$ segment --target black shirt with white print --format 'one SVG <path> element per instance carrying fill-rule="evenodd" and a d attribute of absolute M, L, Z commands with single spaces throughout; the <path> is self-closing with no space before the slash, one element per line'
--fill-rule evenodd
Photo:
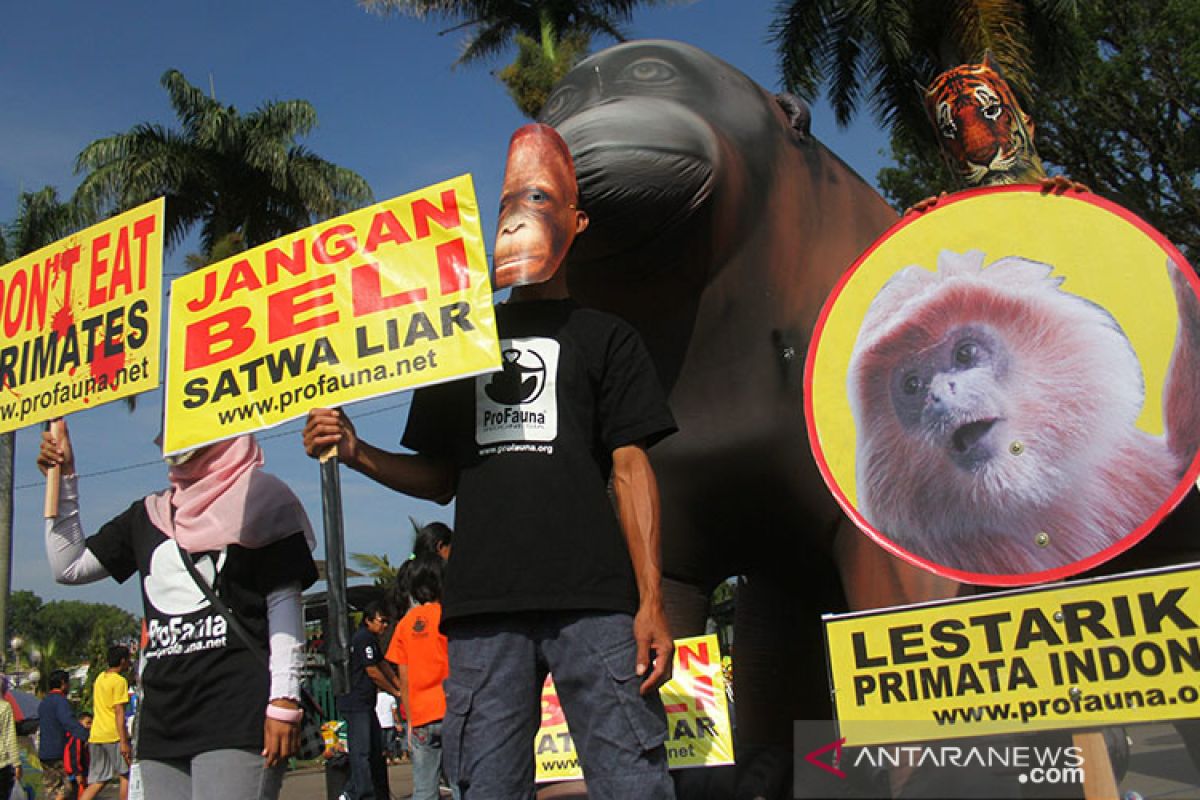
<path fill-rule="evenodd" d="M 262 748 L 264 717 L 270 686 L 268 667 L 228 626 L 221 614 L 210 605 L 182 562 L 179 547 L 151 522 L 141 499 L 86 540 L 87 547 L 119 583 L 140 573 L 148 639 L 144 650 L 145 666 L 140 678 L 144 692 L 137 747 L 139 759 L 185 759 L 218 748 Z M 307 589 L 318 577 L 305 536 L 300 531 L 259 549 L 231 545 L 219 552 L 191 555 L 194 565 L 262 649 L 262 655 L 268 650 L 267 594 L 293 583 Z"/>
<path fill-rule="evenodd" d="M 458 469 L 454 546 L 445 576 L 443 620 L 484 613 L 550 609 L 636 612 L 638 596 L 629 554 L 607 490 L 614 450 L 630 444 L 650 445 L 677 429 L 651 360 L 636 330 L 615 316 L 564 300 L 508 303 L 496 307 L 503 363 L 502 371 L 416 391 L 402 444 L 418 453 L 451 460 Z"/>
<path fill-rule="evenodd" d="M 374 714 L 377 696 L 377 690 L 375 682 L 367 672 L 367 667 L 377 665 L 384 659 L 378 637 L 364 626 L 360 626 L 352 636 L 350 646 L 349 673 L 350 684 L 348 693 L 337 698 L 338 708 L 344 712 L 357 711 L 369 711 Z"/>

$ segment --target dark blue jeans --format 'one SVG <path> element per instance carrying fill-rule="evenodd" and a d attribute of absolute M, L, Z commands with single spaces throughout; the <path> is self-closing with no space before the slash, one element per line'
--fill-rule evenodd
<path fill-rule="evenodd" d="M 389 800 L 390 796 L 386 764 L 383 756 L 382 733 L 374 708 L 366 710 L 342 712 L 347 726 L 347 740 L 350 768 L 350 780 L 345 790 L 346 796 L 352 800 Z"/>
<path fill-rule="evenodd" d="M 666 719 L 657 691 L 640 696 L 631 615 L 582 612 L 530 612 L 453 621 L 446 629 L 449 641 L 450 676 L 445 683 L 448 710 L 442 727 L 444 767 L 452 783 L 460 789 L 463 800 L 523 800 L 534 795 L 534 740 L 541 718 L 541 692 L 546 673 L 552 673 L 582 767 L 591 800 L 672 800 L 675 796 L 665 757 Z"/>

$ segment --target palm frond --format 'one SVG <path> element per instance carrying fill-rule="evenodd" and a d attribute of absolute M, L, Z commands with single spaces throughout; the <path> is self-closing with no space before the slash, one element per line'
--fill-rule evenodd
<path fill-rule="evenodd" d="M 498 20 L 480 22 L 477 31 L 463 40 L 459 56 L 453 65 L 457 67 L 492 57 L 502 52 L 513 41 L 517 31 L 522 29 L 508 21 Z"/>
<path fill-rule="evenodd" d="M 147 123 L 89 144 L 76 159 L 76 171 L 87 173 L 75 195 L 78 207 L 96 215 L 124 210 L 159 196 L 166 196 L 166 242 L 174 247 L 198 224 L 203 252 L 211 255 L 233 234 L 243 237 L 248 246 L 258 245 L 329 216 L 355 208 L 371 197 L 370 189 L 359 175 L 326 161 L 294 141 L 312 130 L 318 121 L 314 107 L 305 100 L 268 101 L 246 116 L 207 97 L 172 69 L 162 79 L 180 122 L 179 131 Z"/>
<path fill-rule="evenodd" d="M 828 31 L 835 4 L 834 0 L 791 0 L 777 5 L 777 15 L 770 28 L 770 39 L 775 45 L 782 82 L 786 89 L 810 101 L 815 100 L 826 75 L 825 64 L 829 38 Z"/>

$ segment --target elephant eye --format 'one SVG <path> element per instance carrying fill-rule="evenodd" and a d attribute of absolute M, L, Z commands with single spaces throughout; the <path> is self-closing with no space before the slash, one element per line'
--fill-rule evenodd
<path fill-rule="evenodd" d="M 633 62 L 625 67 L 619 75 L 619 80 L 628 80 L 645 84 L 661 84 L 671 82 L 677 75 L 675 68 L 668 63 L 657 58 L 644 58 Z"/>
<path fill-rule="evenodd" d="M 541 113 L 542 118 L 548 120 L 564 113 L 574 102 L 579 92 L 575 87 L 567 85 L 556 90 L 547 101 Z"/>

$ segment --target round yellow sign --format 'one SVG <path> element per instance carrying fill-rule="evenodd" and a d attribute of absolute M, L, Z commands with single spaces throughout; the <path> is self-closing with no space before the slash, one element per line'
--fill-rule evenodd
<path fill-rule="evenodd" d="M 806 412 L 810 440 L 825 481 L 852 519 L 878 543 L 914 564 L 963 582 L 1015 585 L 1058 579 L 1100 564 L 1143 538 L 1180 501 L 1200 473 L 1200 281 L 1176 249 L 1135 214 L 1091 194 L 1043 195 L 1036 186 L 1008 186 L 956 194 L 926 213 L 901 220 L 854 264 L 831 295 L 818 322 L 806 367 Z"/>

